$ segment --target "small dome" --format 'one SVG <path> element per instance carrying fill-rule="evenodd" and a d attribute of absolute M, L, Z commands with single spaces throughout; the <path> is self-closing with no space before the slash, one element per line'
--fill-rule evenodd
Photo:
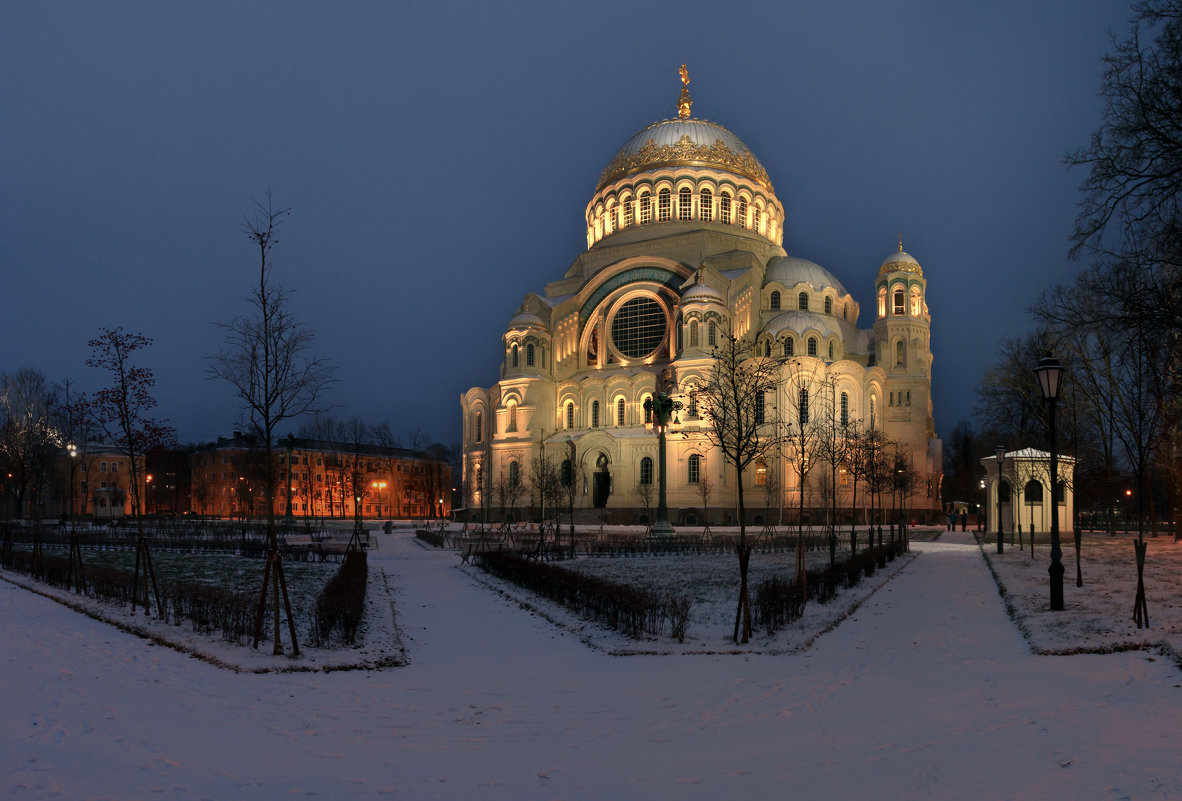
<path fill-rule="evenodd" d="M 842 285 L 829 271 L 817 264 L 801 258 L 788 256 L 773 259 L 767 266 L 764 279 L 764 285 L 774 281 L 790 288 L 801 283 L 807 284 L 819 291 L 831 287 L 836 290 L 840 297 L 848 294 Z"/>
<path fill-rule="evenodd" d="M 601 174 L 596 191 L 617 179 L 640 172 L 665 167 L 689 166 L 718 169 L 742 175 L 773 191 L 767 171 L 750 150 L 735 134 L 718 124 L 704 120 L 678 118 L 653 123 L 628 139 Z"/>
<path fill-rule="evenodd" d="M 521 310 L 511 319 L 508 325 L 508 329 L 528 329 L 530 328 L 545 329 L 545 324 L 537 315 L 527 310 Z"/>
<path fill-rule="evenodd" d="M 805 311 L 793 310 L 776 316 L 763 329 L 774 338 L 778 338 L 784 331 L 789 331 L 799 336 L 810 330 L 817 331 L 826 336 L 836 335 L 841 338 L 842 334 L 840 327 L 835 319 L 829 316 Z"/>
<path fill-rule="evenodd" d="M 716 290 L 707 284 L 698 282 L 686 289 L 682 296 L 682 300 L 683 304 L 692 302 L 705 303 L 712 303 L 724 305 L 725 301 L 721 294 Z"/>
<path fill-rule="evenodd" d="M 879 277 L 892 272 L 910 272 L 918 274 L 922 277 L 922 270 L 918 262 L 909 254 L 903 251 L 900 244 L 899 250 L 891 254 L 882 262 L 879 273 Z"/>

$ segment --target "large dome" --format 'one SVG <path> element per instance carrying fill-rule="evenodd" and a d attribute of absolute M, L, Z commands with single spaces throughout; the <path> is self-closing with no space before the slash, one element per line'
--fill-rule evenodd
<path fill-rule="evenodd" d="M 790 288 L 800 283 L 808 284 L 818 291 L 832 287 L 841 297 L 848 294 L 842 284 L 828 270 L 817 264 L 802 258 L 787 256 L 773 259 L 768 265 L 765 273 L 764 284 L 776 281 Z"/>
<path fill-rule="evenodd" d="M 652 124 L 635 134 L 622 146 L 601 174 L 596 191 L 619 178 L 655 168 L 684 166 L 712 168 L 740 174 L 758 183 L 770 192 L 774 192 L 767 171 L 750 150 L 735 134 L 718 124 L 704 120 L 679 118 L 660 121 Z"/>

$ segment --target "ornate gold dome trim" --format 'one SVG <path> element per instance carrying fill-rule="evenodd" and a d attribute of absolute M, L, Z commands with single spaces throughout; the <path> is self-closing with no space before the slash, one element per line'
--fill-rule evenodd
<path fill-rule="evenodd" d="M 767 172 L 749 151 L 737 153 L 727 146 L 720 137 L 713 145 L 697 144 L 686 133 L 673 145 L 658 146 L 652 137 L 635 153 L 620 153 L 603 171 L 598 184 L 600 188 L 617 179 L 649 169 L 684 166 L 699 167 L 719 166 L 741 174 L 756 181 L 770 192 L 774 192 Z"/>

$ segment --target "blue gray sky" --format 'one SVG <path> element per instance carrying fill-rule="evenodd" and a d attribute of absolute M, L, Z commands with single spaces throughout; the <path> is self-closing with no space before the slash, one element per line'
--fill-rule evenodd
<path fill-rule="evenodd" d="M 457 442 L 460 392 L 496 381 L 503 327 L 526 293 L 560 277 L 585 245 L 583 214 L 603 166 L 634 131 L 676 113 L 679 64 L 689 64 L 695 115 L 721 123 L 745 141 L 766 166 L 787 213 L 785 248 L 829 268 L 863 305 L 862 326 L 869 326 L 874 276 L 902 231 L 904 246 L 924 267 L 933 322 L 935 416 L 941 434 L 971 415 L 977 386 L 1001 339 L 1030 328 L 1029 306 L 1044 285 L 1067 279 L 1077 267 L 1065 256 L 1081 176 L 1063 168 L 1063 153 L 1086 143 L 1100 116 L 1101 57 L 1109 48 L 1108 31 L 1125 31 L 1128 3 L 1097 0 L 1050 2 L 636 3 L 292 2 L 32 2 L 7 5 L 0 21 L 0 297 L 0 371 L 35 365 L 51 379 L 96 389 L 104 378 L 84 366 L 87 342 L 102 326 L 123 326 L 155 338 L 142 363 L 155 369 L 160 409 L 183 441 L 205 441 L 233 430 L 238 408 L 228 386 L 205 379 L 205 356 L 219 349 L 223 333 L 215 324 L 241 313 L 258 265 L 240 226 L 245 211 L 271 187 L 278 204 L 292 207 L 281 234 L 275 270 L 297 313 L 317 334 L 316 350 L 338 364 L 333 412 Z"/>

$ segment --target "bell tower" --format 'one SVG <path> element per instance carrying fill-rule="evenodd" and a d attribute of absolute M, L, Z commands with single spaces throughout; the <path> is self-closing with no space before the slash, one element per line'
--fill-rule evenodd
<path fill-rule="evenodd" d="M 885 372 L 883 417 L 887 434 L 896 440 L 917 443 L 935 436 L 932 402 L 930 396 L 932 357 L 930 342 L 930 317 L 926 301 L 926 281 L 919 263 L 903 249 L 900 237 L 897 250 L 882 262 L 876 281 L 877 314 L 873 328 L 874 332 L 876 364 Z"/>

